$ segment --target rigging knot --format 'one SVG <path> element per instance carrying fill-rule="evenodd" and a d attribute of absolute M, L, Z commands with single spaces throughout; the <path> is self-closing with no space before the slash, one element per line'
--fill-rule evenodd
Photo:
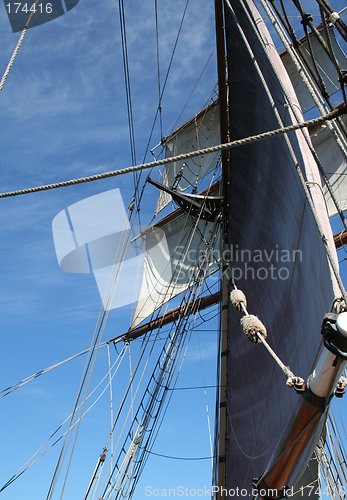
<path fill-rule="evenodd" d="M 100 454 L 99 461 L 101 462 L 105 462 L 106 460 L 106 456 L 107 448 L 104 448 L 103 452 Z"/>
<path fill-rule="evenodd" d="M 265 326 L 257 316 L 253 315 L 245 315 L 240 321 L 241 326 L 245 334 L 251 342 L 257 343 L 262 342 L 258 335 L 258 332 L 265 340 L 267 337 L 267 331 Z"/>
<path fill-rule="evenodd" d="M 305 380 L 300 377 L 293 375 L 289 368 L 290 367 L 287 367 L 290 374 L 288 374 L 287 382 L 286 383 L 287 387 L 292 388 L 299 392 L 305 392 L 306 388 Z"/>
<path fill-rule="evenodd" d="M 230 294 L 230 299 L 233 305 L 238 309 L 243 311 L 244 315 L 240 322 L 241 327 L 249 340 L 255 343 L 262 343 L 278 365 L 287 378 L 286 386 L 293 388 L 298 392 L 306 392 L 306 385 L 303 379 L 293 374 L 289 367 L 285 365 L 266 341 L 267 335 L 267 331 L 265 326 L 257 316 L 248 314 L 246 297 L 242 291 L 238 289 L 235 283 L 233 283 L 234 287 L 235 287 Z"/>
<path fill-rule="evenodd" d="M 335 24 L 340 18 L 340 16 L 338 12 L 333 12 L 329 15 L 328 20 L 333 24 Z"/>
<path fill-rule="evenodd" d="M 128 211 L 131 213 L 133 212 L 135 205 L 135 198 L 133 198 L 130 203 L 128 207 Z"/>
<path fill-rule="evenodd" d="M 339 314 L 343 312 L 347 312 L 347 305 L 344 299 L 342 297 L 340 298 L 336 298 L 333 303 L 332 310 L 335 314 Z"/>
<path fill-rule="evenodd" d="M 231 291 L 230 296 L 230 300 L 232 304 L 237 310 L 241 311 L 244 305 L 245 309 L 247 306 L 247 300 L 245 295 L 242 291 L 238 289 L 235 289 Z"/>
<path fill-rule="evenodd" d="M 338 398 L 342 398 L 346 391 L 347 383 L 347 378 L 345 377 L 341 377 L 337 383 L 334 393 L 334 395 Z"/>

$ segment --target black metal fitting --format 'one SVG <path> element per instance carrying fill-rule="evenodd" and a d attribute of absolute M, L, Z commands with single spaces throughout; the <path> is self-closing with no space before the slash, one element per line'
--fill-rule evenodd
<path fill-rule="evenodd" d="M 342 85 L 347 84 L 347 70 L 341 70 L 341 75 L 339 79 L 339 83 Z"/>
<path fill-rule="evenodd" d="M 309 25 L 309 24 L 313 22 L 313 18 L 311 14 L 307 13 L 303 13 L 301 23 L 304 27 Z"/>
<path fill-rule="evenodd" d="M 323 337 L 323 343 L 326 348 L 332 353 L 338 357 L 342 359 L 347 360 L 347 339 L 341 335 L 336 326 L 336 321 L 339 314 L 327 313 L 324 317 L 321 330 L 321 333 Z"/>

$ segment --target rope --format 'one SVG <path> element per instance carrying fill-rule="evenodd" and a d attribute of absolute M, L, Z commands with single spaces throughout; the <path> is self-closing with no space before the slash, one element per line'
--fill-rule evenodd
<path fill-rule="evenodd" d="M 147 143 L 143 159 L 143 164 L 147 157 L 149 150 L 151 141 L 154 131 L 157 120 L 158 115 L 160 112 L 160 118 L 161 120 L 162 101 L 165 90 L 171 70 L 173 62 L 177 47 L 181 34 L 188 6 L 190 0 L 186 0 L 186 3 L 183 12 L 178 31 L 170 59 L 163 86 L 160 92 L 158 103 Z M 138 215 L 145 187 L 147 182 L 147 179 L 142 187 L 141 191 L 138 197 L 137 209 Z M 135 193 L 139 186 L 141 179 L 141 171 L 137 181 Z M 139 216 L 139 223 L 140 221 L 140 214 Z"/>
<path fill-rule="evenodd" d="M 1 399 L 23 386 L 41 376 L 83 355 L 88 353 L 91 350 L 88 348 L 55 364 L 43 369 L 38 371 L 31 375 L 26 377 L 18 382 L 0 391 L 0 399 Z M 107 342 L 103 342 L 97 346 L 97 350 L 98 349 L 107 345 Z"/>
<path fill-rule="evenodd" d="M 334 110 L 314 119 L 268 131 L 255 135 L 218 145 L 204 148 L 196 151 L 185 153 L 168 158 L 140 164 L 119 169 L 92 175 L 54 183 L 0 193 L 0 198 L 6 198 L 66 187 L 83 183 L 91 182 L 122 175 L 163 165 L 180 161 L 202 155 L 235 148 L 241 146 L 250 144 L 261 140 L 278 136 L 297 130 L 318 125 L 344 114 L 347 112 L 347 105 Z"/>
<path fill-rule="evenodd" d="M 116 469 L 121 470 L 124 477 L 132 470 L 132 478 L 135 483 L 131 484 L 129 479 L 129 486 L 132 492 L 140 476 L 148 457 L 148 452 L 151 445 L 151 438 L 154 432 L 158 433 L 162 420 L 158 421 L 163 412 L 164 402 L 168 393 L 168 387 L 173 378 L 183 347 L 181 340 L 186 338 L 188 316 L 185 309 L 182 313 L 174 330 L 167 343 L 163 348 L 155 366 L 142 398 L 139 404 L 130 429 L 126 436 L 125 441 L 103 492 L 101 497 L 108 499 L 114 490 L 112 483 L 112 479 L 117 472 L 117 479 L 120 473 Z M 137 425 L 141 425 L 143 432 L 140 445 L 136 453 L 137 454 L 135 464 L 133 464 L 133 457 L 125 465 L 124 470 L 117 465 L 128 448 L 127 444 L 131 443 L 132 429 Z M 204 277 L 198 272 L 196 277 L 193 276 L 195 286 L 199 288 Z M 188 288 L 188 302 L 185 304 L 187 308 L 189 301 L 195 297 L 196 291 Z M 215 232 L 212 232 L 211 239 L 216 237 Z M 128 419 L 130 410 L 124 419 Z M 125 423 L 124 424 L 121 433 L 122 436 Z M 181 302 L 185 303 L 185 297 Z M 173 394 L 171 391 L 170 398 Z"/>
<path fill-rule="evenodd" d="M 325 109 L 317 95 L 312 83 L 310 74 L 307 73 L 307 69 L 303 65 L 304 63 L 296 53 L 293 47 L 288 44 L 280 26 L 276 20 L 266 0 L 261 0 L 261 3 L 265 10 L 269 19 L 281 40 L 296 69 L 300 75 L 310 95 L 321 115 L 324 115 Z M 346 220 L 340 207 L 330 183 L 327 174 L 324 170 L 314 149 L 312 146 L 310 137 L 307 131 L 303 135 L 312 154 L 329 193 L 344 225 L 346 224 Z M 327 124 L 330 131 L 334 136 L 336 143 L 343 155 L 346 155 L 346 142 L 342 131 L 339 127 L 340 123 L 328 122 Z M 287 100 L 294 115 L 297 121 L 301 121 L 301 118 L 286 92 L 285 92 Z M 278 73 L 274 67 L 273 68 L 276 74 Z M 293 44 L 295 41 L 294 37 Z"/>
<path fill-rule="evenodd" d="M 215 455 L 202 457 L 182 457 L 172 456 L 156 453 L 152 451 L 148 451 L 149 454 L 156 456 L 173 460 L 193 461 L 208 460 L 215 458 L 217 457 Z"/>
<path fill-rule="evenodd" d="M 84 399 L 82 405 L 86 401 L 93 371 L 94 371 L 97 353 L 97 346 L 101 342 L 101 338 L 104 332 L 109 313 L 108 305 L 112 299 L 113 294 L 119 277 L 119 268 L 116 275 L 112 277 L 112 272 L 108 278 L 108 287 L 107 287 L 109 295 L 108 299 L 108 303 L 103 313 L 97 334 L 95 331 L 95 340 L 86 369 L 79 394 L 78 395 L 76 401 L 82 396 L 82 391 L 83 385 L 85 382 L 86 388 L 84 394 Z M 75 433 L 74 439 L 71 448 L 70 456 L 65 475 L 65 479 L 62 487 L 61 498 L 63 497 L 70 469 L 80 427 L 81 419 L 80 419 L 75 423 L 78 423 Z M 117 254 L 121 255 L 121 261 L 129 241 L 129 235 L 127 238 L 123 238 L 120 244 L 117 248 L 116 256 L 114 262 L 117 262 Z M 61 462 L 65 459 L 66 450 L 64 453 L 64 448 L 69 437 L 68 433 L 63 444 L 62 451 L 63 455 L 62 456 Z M 69 427 L 73 428 L 76 424 L 71 425 L 74 416 L 73 414 Z M 53 483 L 51 495 L 52 496 L 56 484 Z M 60 458 L 59 456 L 57 467 L 63 467 L 59 462 Z M 89 369 L 89 374 L 87 379 L 86 377 Z M 57 471 L 57 476 L 59 473 L 59 468 Z"/>
<path fill-rule="evenodd" d="M 0 493 L 4 490 L 28 470 L 39 460 L 62 440 L 69 431 L 68 429 L 59 437 L 55 440 L 49 448 L 45 448 L 62 427 L 68 422 L 72 415 L 71 413 L 50 435 L 46 440 L 24 464 L 4 485 L 0 487 Z M 85 417 L 89 412 L 97 403 L 103 395 L 109 386 L 109 382 L 98 396 L 73 425 L 77 425 L 78 421 Z M 126 351 L 124 345 L 122 350 L 112 365 L 111 369 L 116 368 L 111 378 L 113 379 L 117 372 L 124 357 Z M 98 383 L 90 393 L 86 399 L 90 399 L 106 379 L 110 373 L 107 373 Z M 81 403 L 77 409 L 81 408 L 83 403 Z"/>
<path fill-rule="evenodd" d="M 32 18 L 36 11 L 36 4 L 40 1 L 38 0 L 34 0 L 36 1 L 32 4 L 31 9 L 34 7 L 30 14 L 23 30 L 16 45 L 8 64 L 2 77 L 0 83 L 0 92 L 2 91 L 6 82 L 6 80 L 8 76 L 19 51 L 25 36 L 30 26 L 32 19 Z"/>
<path fill-rule="evenodd" d="M 98 342 L 101 334 L 103 330 L 104 322 L 107 317 L 106 311 L 105 310 L 100 318 L 100 312 L 99 315 L 100 323 L 97 329 L 97 324 L 94 332 L 93 337 L 89 351 L 89 355 L 86 361 L 82 376 L 75 401 L 73 407 L 68 425 L 68 429 L 57 461 L 47 495 L 45 500 L 51 500 L 55 490 L 58 478 L 66 452 L 67 444 L 70 433 L 74 425 L 73 423 L 75 415 L 78 410 L 80 399 L 86 382 L 88 382 L 88 375 L 90 372 L 90 368 L 94 366 L 93 362 L 95 350 L 97 350 Z M 74 450 L 75 441 L 73 442 L 73 448 Z M 83 405 L 86 399 L 84 398 Z M 78 426 L 77 431 L 78 433 L 79 428 Z M 65 481 L 63 487 L 65 487 Z"/>
<path fill-rule="evenodd" d="M 298 176 L 303 188 L 321 238 L 323 242 L 326 255 L 331 267 L 332 272 L 335 276 L 336 282 L 340 289 L 342 297 L 347 301 L 347 295 L 341 278 L 339 272 L 339 270 L 335 262 L 334 257 L 329 247 L 327 238 L 325 235 L 322 227 L 313 201 L 308 190 L 304 176 L 290 140 L 287 134 L 285 134 L 284 138 L 296 169 Z M 275 104 L 274 100 L 258 64 L 254 63 L 265 90 L 272 105 L 276 117 L 279 123 L 283 128 L 283 122 Z M 239 28 L 240 32 L 243 37 L 250 54 L 253 58 L 254 55 L 245 36 L 240 27 Z M 343 115 L 347 109 L 346 103 L 339 109 Z M 276 75 L 277 74 L 276 70 L 270 60 L 269 61 Z M 226 1 L 229 7 L 232 11 L 229 0 Z M 286 90 L 282 87 L 284 93 L 288 99 Z M 260 35 L 258 33 L 258 38 L 261 44 L 262 43 Z M 296 116 L 294 108 L 291 108 L 295 116 Z M 281 79 L 279 76 L 278 80 L 281 84 Z M 333 277 L 332 279 L 333 285 L 334 285 Z M 329 113 L 325 116 L 331 115 Z M 249 15 L 246 10 L 246 14 Z"/>
<path fill-rule="evenodd" d="M 109 382 L 110 404 L 110 429 L 112 430 L 113 423 L 114 419 L 113 402 L 113 387 L 112 383 L 111 366 L 111 361 L 110 348 L 108 343 L 107 346 L 107 354 L 108 362 L 109 378 Z M 114 443 L 114 438 L 112 434 L 111 439 L 110 460 L 111 466 L 111 468 L 113 463 Z"/>
<path fill-rule="evenodd" d="M 242 311 L 244 315 L 240 322 L 243 330 L 249 340 L 256 343 L 262 343 L 267 350 L 281 369 L 284 374 L 287 378 L 287 382 L 286 385 L 291 388 L 293 387 L 300 388 L 304 385 L 304 380 L 300 377 L 295 376 L 288 366 L 285 365 L 267 342 L 266 339 L 267 334 L 266 329 L 262 322 L 256 316 L 249 314 L 246 305 L 246 298 L 242 291 L 238 289 L 235 283 L 233 283 L 234 289 L 230 295 L 230 299 L 235 308 Z M 234 300 L 236 296 L 239 300 Z"/>

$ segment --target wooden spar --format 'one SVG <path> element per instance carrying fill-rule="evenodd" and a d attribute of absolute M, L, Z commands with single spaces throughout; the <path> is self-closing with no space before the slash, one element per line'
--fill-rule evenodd
<path fill-rule="evenodd" d="M 219 291 L 214 294 L 201 298 L 196 299 L 189 304 L 177 307 L 167 312 L 160 317 L 150 321 L 129 331 L 123 335 L 114 338 L 109 340 L 108 343 L 110 343 L 121 340 L 128 341 L 134 340 L 153 330 L 157 329 L 173 322 L 183 315 L 184 316 L 192 314 L 205 309 L 221 301 L 221 292 Z"/>
<path fill-rule="evenodd" d="M 339 233 L 334 235 L 334 240 L 335 246 L 337 249 L 343 247 L 341 246 L 347 245 L 347 230 L 345 229 Z"/>
<path fill-rule="evenodd" d="M 304 397 L 303 401 L 281 446 L 277 453 L 273 463 L 270 468 L 262 477 L 260 483 L 257 484 L 258 491 L 265 490 L 273 494 L 265 495 L 260 495 L 255 498 L 279 498 L 281 492 L 288 485 L 288 480 L 295 469 L 300 458 L 305 453 L 318 429 L 322 432 L 325 421 L 325 414 L 324 399 L 315 397 L 312 393 L 307 393 Z"/>
<path fill-rule="evenodd" d="M 221 153 L 222 167 L 222 176 L 221 187 L 223 203 L 222 216 L 222 290 L 220 328 L 221 335 L 220 344 L 220 369 L 219 382 L 220 386 L 218 415 L 215 435 L 218 440 L 218 461 L 215 465 L 216 482 L 218 486 L 217 499 L 221 499 L 222 493 L 227 486 L 227 472 L 228 418 L 228 375 L 229 353 L 228 323 L 229 313 L 229 287 L 228 262 L 226 258 L 229 248 L 229 223 L 230 201 L 230 153 L 227 149 Z M 224 21 L 224 0 L 215 0 L 215 15 L 217 62 L 220 113 L 220 139 L 222 143 L 230 141 L 229 126 L 227 80 L 225 40 Z"/>
<path fill-rule="evenodd" d="M 347 360 L 347 319 L 344 313 L 336 315 L 326 315 L 322 326 L 323 346 L 314 364 L 307 386 L 301 395 L 302 399 L 299 403 L 293 419 L 289 423 L 277 448 L 274 452 L 266 471 L 256 482 L 258 493 L 257 498 L 276 499 L 281 497 L 281 493 L 289 483 L 295 484 L 300 477 L 300 473 L 308 462 L 309 458 L 312 454 L 313 449 L 322 433 L 325 425 L 327 412 L 332 396 L 341 397 L 345 388 L 340 378 L 346 366 Z"/>

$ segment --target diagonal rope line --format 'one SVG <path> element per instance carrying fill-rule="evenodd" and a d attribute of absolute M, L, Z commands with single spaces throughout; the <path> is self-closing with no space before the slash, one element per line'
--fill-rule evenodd
<path fill-rule="evenodd" d="M 89 182 L 105 179 L 155 167 L 188 159 L 198 156 L 238 147 L 256 142 L 265 139 L 270 138 L 308 127 L 316 126 L 342 115 L 347 112 L 347 106 L 345 105 L 340 108 L 334 110 L 314 119 L 268 131 L 262 133 L 215 146 L 208 147 L 195 151 L 178 155 L 172 157 L 118 169 L 88 176 L 73 179 L 49 184 L 0 193 L 0 198 L 6 198 L 66 187 Z"/>
<path fill-rule="evenodd" d="M 8 64 L 0 81 L 0 93 L 3 89 L 8 76 L 22 44 L 25 36 L 30 26 L 33 17 L 36 12 L 36 6 L 39 0 L 35 0 L 29 9 L 35 8 L 31 12 L 24 27 L 16 45 L 13 52 Z"/>

